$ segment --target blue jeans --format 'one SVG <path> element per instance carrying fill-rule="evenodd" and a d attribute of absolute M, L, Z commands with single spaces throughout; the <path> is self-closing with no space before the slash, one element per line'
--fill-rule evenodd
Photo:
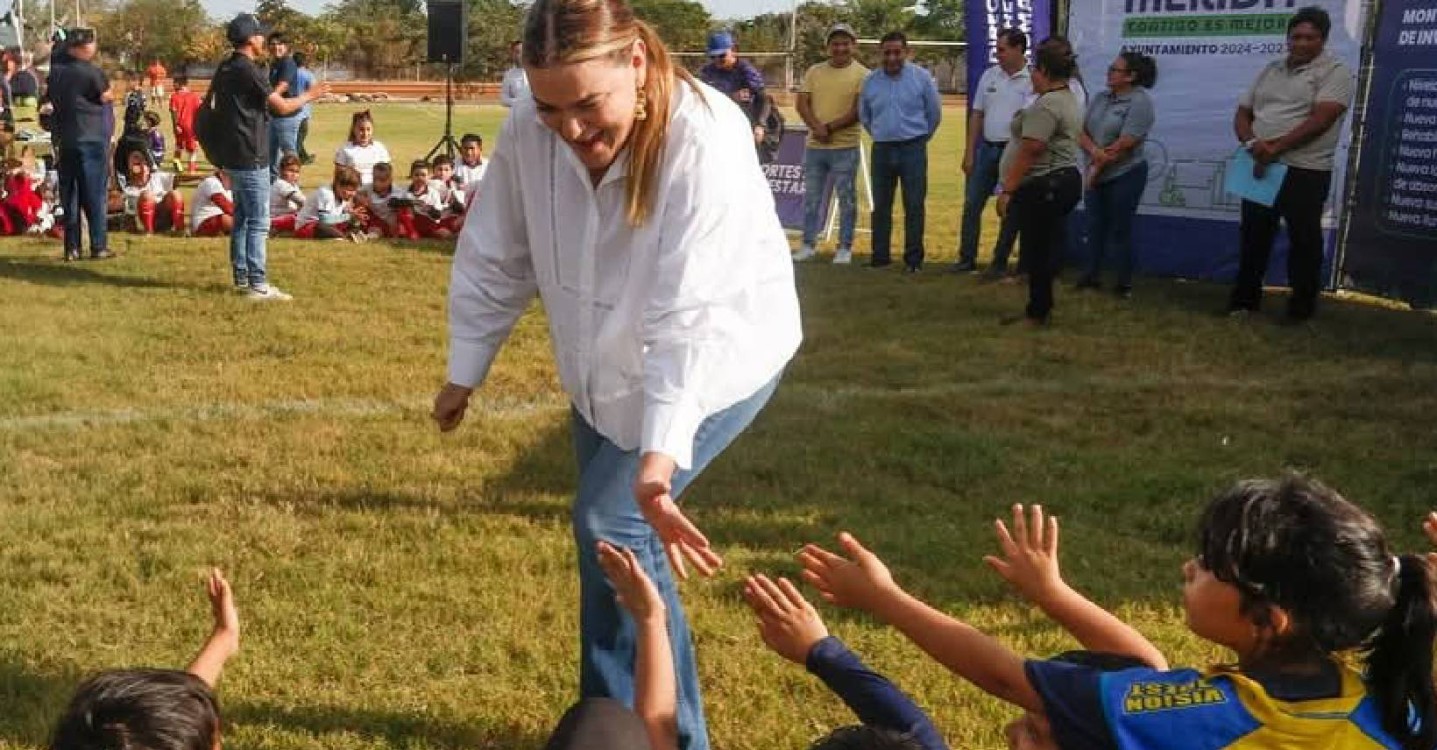
<path fill-rule="evenodd" d="M 283 118 L 275 117 L 270 120 L 268 137 L 269 141 L 269 178 L 272 183 L 277 178 L 279 173 L 279 162 L 285 153 L 291 153 L 298 154 L 298 139 L 301 122 L 299 114 L 291 117 Z"/>
<path fill-rule="evenodd" d="M 819 219 L 825 197 L 824 190 L 831 174 L 835 182 L 834 190 L 838 200 L 839 216 L 839 249 L 852 250 L 856 223 L 856 209 L 855 178 L 859 161 L 858 147 L 835 149 L 810 148 L 806 150 L 804 160 L 805 187 L 804 202 L 804 220 L 802 246 L 813 247 L 819 230 Z"/>
<path fill-rule="evenodd" d="M 1096 280 L 1101 273 L 1105 259 L 1115 257 L 1118 268 L 1118 285 L 1124 287 L 1131 286 L 1135 265 L 1131 237 L 1134 218 L 1147 183 L 1148 163 L 1142 160 L 1137 166 L 1114 178 L 1097 184 L 1085 192 L 1084 205 L 1087 221 L 1087 237 L 1090 261 L 1087 277 Z"/>
<path fill-rule="evenodd" d="M 260 289 L 266 287 L 266 241 L 269 228 L 269 203 L 270 183 L 266 167 L 257 167 L 249 169 L 228 169 L 234 205 L 234 223 L 230 238 L 230 250 L 235 285 Z"/>
<path fill-rule="evenodd" d="M 927 138 L 921 137 L 903 141 L 874 143 L 872 171 L 874 198 L 872 217 L 872 264 L 885 265 L 891 261 L 890 253 L 894 196 L 901 181 L 905 214 L 904 229 L 904 262 L 909 267 L 921 267 L 925 255 L 923 242 L 927 185 Z"/>
<path fill-rule="evenodd" d="M 959 256 L 959 262 L 976 262 L 981 232 L 983 212 L 1000 179 L 1000 160 L 1004 145 L 987 142 L 980 138 L 976 147 L 972 172 L 965 178 L 965 199 L 962 217 Z M 1009 222 L 1000 222 L 1000 231 L 994 251 L 993 266 L 1000 269 L 1006 268 L 1017 234 L 1015 226 Z"/>
<path fill-rule="evenodd" d="M 64 212 L 64 248 L 67 253 L 78 253 L 81 249 L 81 220 L 82 212 L 89 229 L 91 253 L 107 249 L 107 143 L 100 141 L 85 141 L 62 146 L 59 157 L 59 193 Z"/>
<path fill-rule="evenodd" d="M 677 682 L 677 717 L 680 749 L 708 750 L 709 744 L 691 636 L 662 543 L 640 513 L 632 491 L 641 455 L 637 450 L 625 451 L 603 436 L 575 412 L 572 416 L 573 442 L 579 469 L 579 487 L 572 513 L 573 531 L 577 546 L 580 587 L 581 653 L 580 688 L 582 697 L 612 697 L 632 706 L 634 698 L 635 625 L 615 602 L 615 595 L 598 562 L 595 546 L 599 539 L 632 549 L 665 601 Z M 692 468 L 674 473 L 672 494 L 677 501 L 688 484 L 751 423 L 776 389 L 781 376 L 773 379 L 750 397 L 705 419 L 696 432 Z"/>

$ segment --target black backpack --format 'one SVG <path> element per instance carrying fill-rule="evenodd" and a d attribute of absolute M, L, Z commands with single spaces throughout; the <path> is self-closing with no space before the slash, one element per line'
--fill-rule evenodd
<path fill-rule="evenodd" d="M 210 85 L 200 106 L 195 115 L 194 124 L 195 134 L 208 162 L 216 166 L 222 166 L 224 162 L 222 153 L 226 136 L 223 132 L 223 124 L 217 112 L 216 95 L 216 83 L 221 79 L 221 75 L 228 70 L 229 61 L 225 60 L 216 70 L 211 79 Z"/>

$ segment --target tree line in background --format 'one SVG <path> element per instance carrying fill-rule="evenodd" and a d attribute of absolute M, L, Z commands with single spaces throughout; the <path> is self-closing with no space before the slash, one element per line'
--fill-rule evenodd
<path fill-rule="evenodd" d="M 312 67 L 343 67 L 359 78 L 442 77 L 440 67 L 425 68 L 427 25 L 424 0 L 336 0 L 315 16 L 292 8 L 283 0 L 259 0 L 255 13 L 266 23 L 287 33 L 295 49 L 308 53 Z M 177 72 L 187 66 L 209 67 L 227 53 L 222 20 L 209 18 L 199 0 L 86 0 L 82 23 L 96 28 L 102 50 L 124 69 L 139 70 L 156 58 Z M 808 66 L 823 59 L 826 30 L 836 22 L 850 23 L 862 38 L 875 38 L 890 30 L 903 30 L 913 39 L 960 41 L 964 38 L 963 0 L 809 0 L 798 6 L 796 48 L 793 69 L 798 77 Z M 743 20 L 717 20 L 695 0 L 630 0 L 637 14 L 653 25 L 674 51 L 702 51 L 709 31 L 728 28 L 736 35 L 741 53 L 788 51 L 791 17 L 788 13 L 770 13 Z M 518 37 L 526 5 L 503 0 L 464 0 L 468 6 L 468 51 L 462 66 L 456 66 L 457 81 L 497 80 L 508 66 L 508 43 Z M 49 5 L 34 1 L 27 3 L 26 39 L 42 39 L 48 35 Z M 951 48 L 916 48 L 917 57 L 924 63 L 956 62 L 962 51 Z M 784 58 L 764 55 L 754 59 L 771 81 L 783 81 Z M 62 0 L 55 7 L 65 26 L 73 23 Z M 874 49 L 864 49 L 865 64 L 877 64 Z M 685 57 L 683 62 L 695 67 L 703 63 L 702 57 Z"/>

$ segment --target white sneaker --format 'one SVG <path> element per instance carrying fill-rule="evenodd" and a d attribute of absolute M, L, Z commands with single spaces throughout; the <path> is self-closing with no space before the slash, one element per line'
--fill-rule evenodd
<path fill-rule="evenodd" d="M 810 246 L 803 246 L 791 255 L 791 257 L 793 262 L 800 262 L 808 260 L 812 258 L 816 255 L 816 250 Z"/>
<path fill-rule="evenodd" d="M 256 301 L 288 301 L 294 298 L 273 285 L 267 285 L 263 287 L 251 287 L 248 295 L 248 299 Z"/>
<path fill-rule="evenodd" d="M 849 265 L 852 261 L 852 253 L 851 249 L 838 249 L 832 262 L 836 265 Z"/>

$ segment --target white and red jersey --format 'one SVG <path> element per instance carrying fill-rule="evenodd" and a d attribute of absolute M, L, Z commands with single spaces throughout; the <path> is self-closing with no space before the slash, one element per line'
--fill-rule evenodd
<path fill-rule="evenodd" d="M 372 183 L 373 169 L 375 165 L 382 162 L 391 163 L 391 156 L 383 144 L 376 140 L 365 146 L 347 143 L 339 148 L 335 154 L 334 161 L 335 165 L 343 165 L 352 167 L 360 173 L 362 185 L 366 186 Z"/>
<path fill-rule="evenodd" d="M 270 198 L 270 211 L 271 217 L 287 216 L 298 212 L 305 202 L 305 196 L 299 186 L 277 178 L 271 187 Z"/>
<path fill-rule="evenodd" d="M 452 181 L 429 180 L 429 190 L 436 193 L 440 196 L 440 202 L 444 210 L 449 212 L 458 213 L 463 211 L 466 203 L 464 190 L 456 187 Z"/>
<path fill-rule="evenodd" d="M 364 188 L 359 193 L 361 201 L 367 204 L 373 216 L 388 224 L 393 222 L 395 218 L 395 208 L 390 205 L 390 199 L 401 197 L 402 191 L 392 185 L 382 195 L 371 185 Z"/>
<path fill-rule="evenodd" d="M 331 186 L 322 186 L 311 193 L 297 217 L 297 226 L 303 226 L 311 222 L 316 221 L 331 225 L 342 224 L 350 220 L 350 214 L 352 207 L 352 200 L 340 201 Z"/>
<path fill-rule="evenodd" d="M 479 183 L 482 179 L 488 166 L 488 162 L 481 160 L 477 165 L 470 165 L 461 161 L 455 165 L 455 173 L 462 181 L 467 196 L 476 190 Z"/>
<path fill-rule="evenodd" d="M 174 175 L 170 173 L 161 171 L 154 171 L 149 173 L 148 179 L 142 184 L 133 185 L 126 181 L 123 188 L 124 200 L 124 210 L 127 215 L 135 215 L 140 197 L 147 194 L 154 200 L 158 201 L 174 189 Z"/>
<path fill-rule="evenodd" d="M 416 208 L 428 213 L 435 213 L 442 212 L 445 206 L 444 201 L 439 192 L 432 188 L 432 183 L 423 186 L 421 191 L 416 192 L 412 184 L 400 191 L 400 197 L 412 201 Z"/>
<path fill-rule="evenodd" d="M 232 213 L 233 209 L 232 195 L 217 176 L 210 176 L 201 181 L 197 187 L 193 196 L 190 228 L 192 232 L 196 232 L 202 222 L 212 217 Z"/>

